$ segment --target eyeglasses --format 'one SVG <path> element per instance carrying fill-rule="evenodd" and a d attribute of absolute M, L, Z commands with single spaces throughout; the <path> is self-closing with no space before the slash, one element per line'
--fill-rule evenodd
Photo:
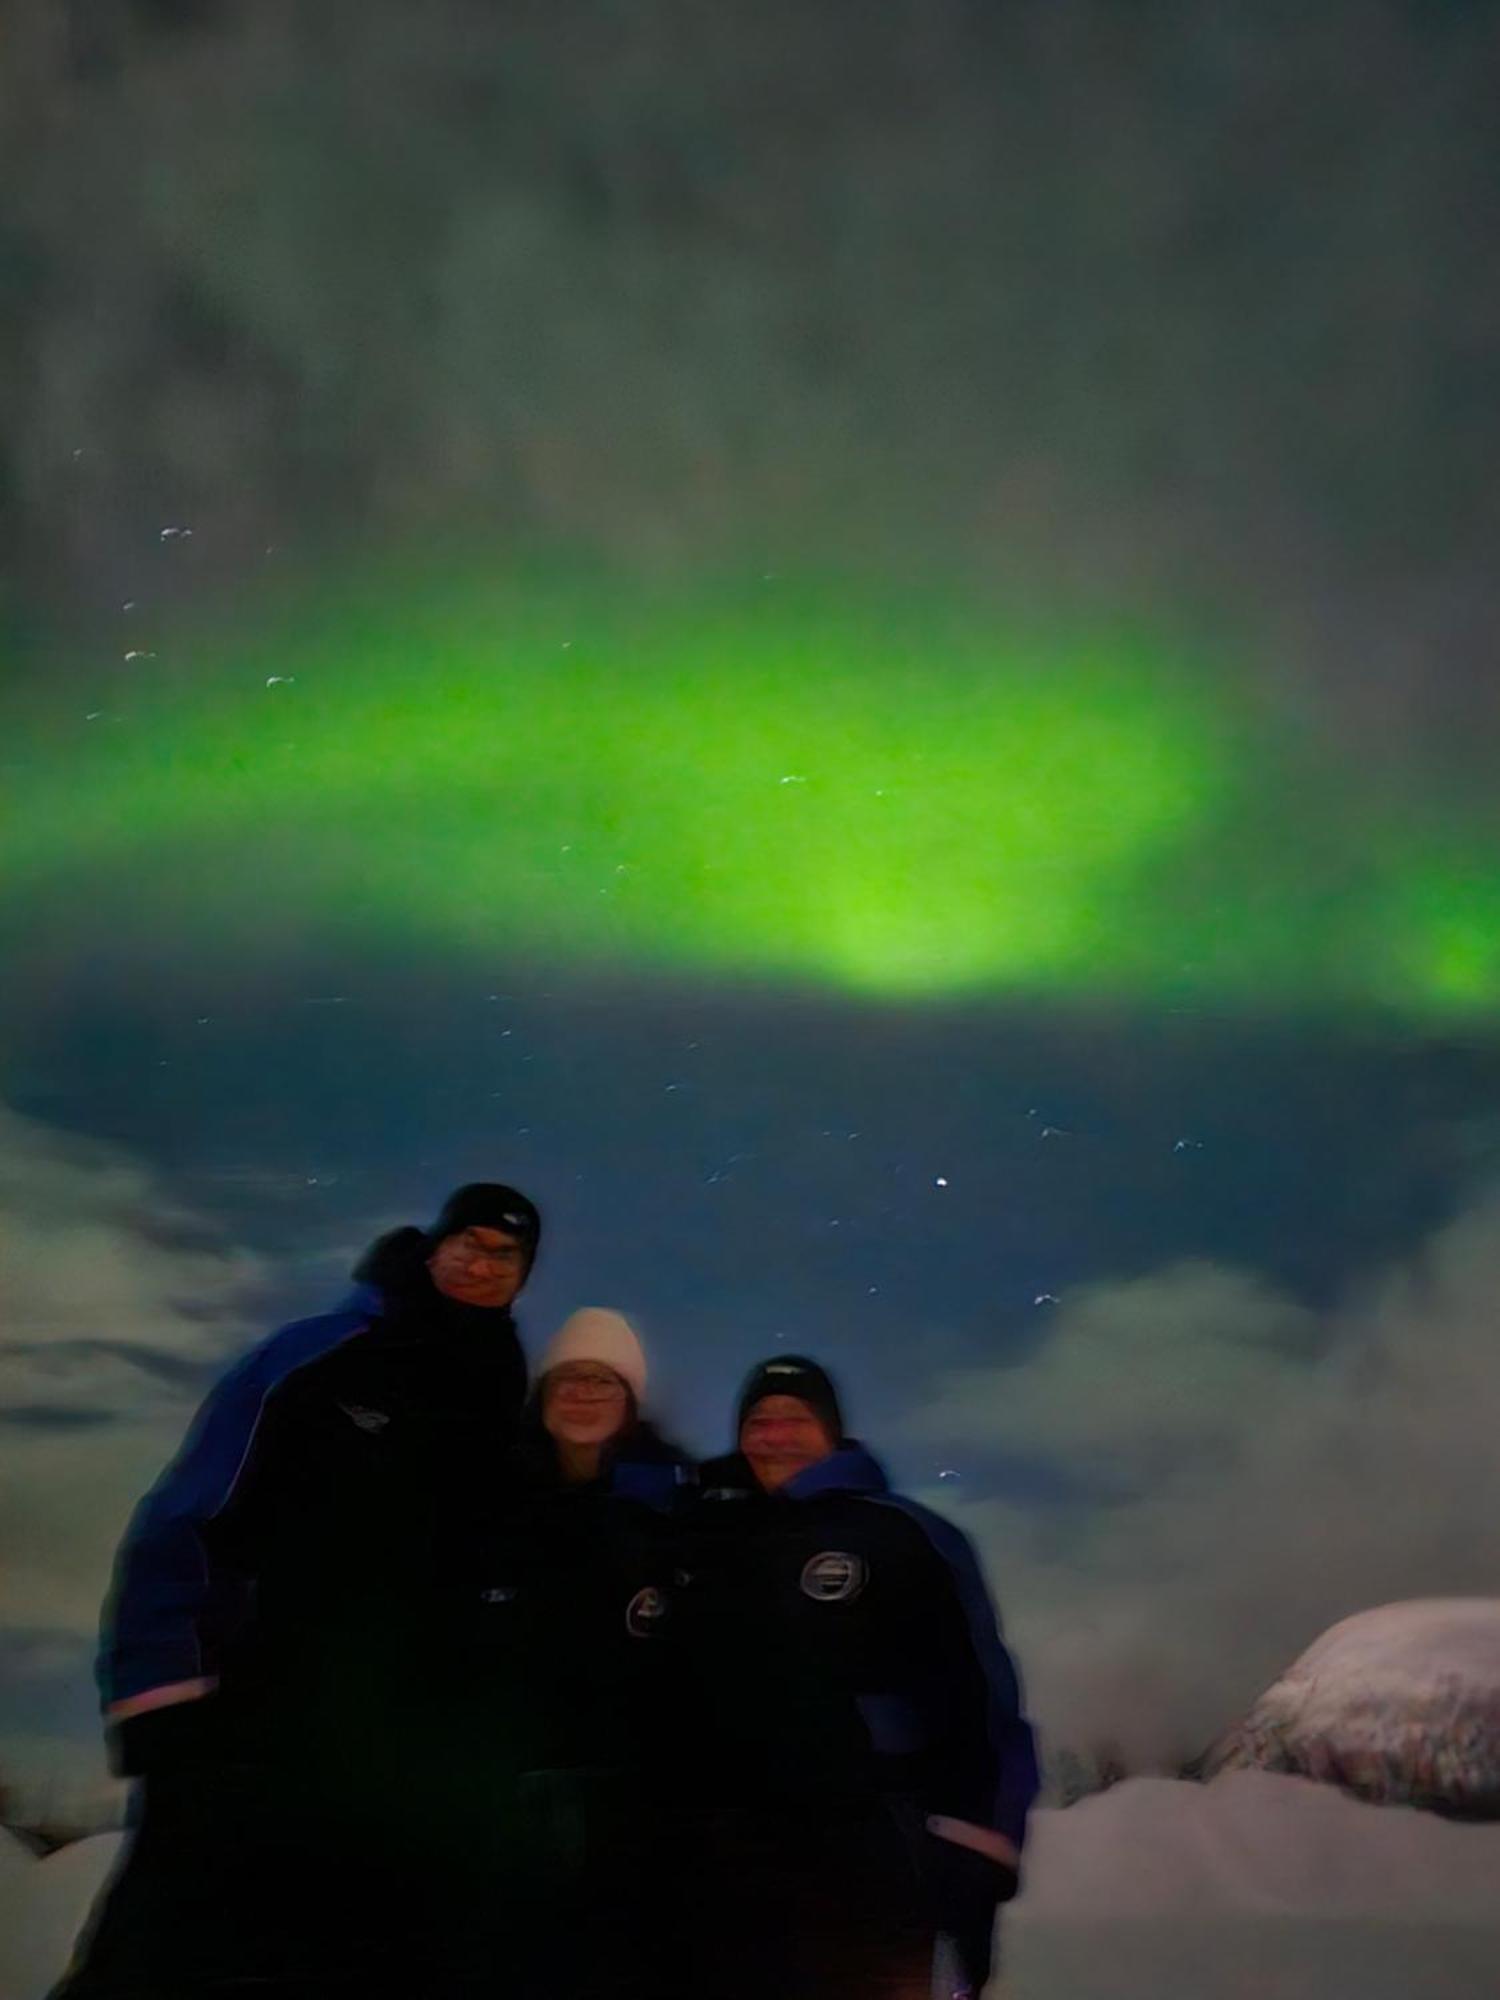
<path fill-rule="evenodd" d="M 548 1385 L 551 1393 L 560 1396 L 566 1395 L 570 1400 L 589 1402 L 606 1402 L 625 1395 L 625 1384 L 613 1375 L 602 1371 L 596 1374 L 559 1376 Z"/>
<path fill-rule="evenodd" d="M 485 1262 L 509 1268 L 521 1263 L 525 1257 L 521 1246 L 509 1243 L 492 1247 L 486 1246 L 465 1235 L 458 1239 L 457 1250 L 462 1261 L 470 1265 Z"/>

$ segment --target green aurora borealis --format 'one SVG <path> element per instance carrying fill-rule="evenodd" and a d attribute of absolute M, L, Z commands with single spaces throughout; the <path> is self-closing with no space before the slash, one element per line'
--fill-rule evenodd
<path fill-rule="evenodd" d="M 274 949 L 330 926 L 390 943 L 573 965 L 721 974 L 899 1000 L 971 994 L 1376 1009 L 1433 1017 L 1484 1010 L 1500 999 L 1500 828 L 1400 800 L 1283 731 L 1222 663 L 1198 664 L 1144 635 L 1013 623 L 932 597 L 794 587 L 779 580 L 675 594 L 468 579 L 303 597 L 241 639 L 162 640 L 159 657 L 111 665 L 112 691 L 89 702 L 67 680 L 7 707 L 7 898 L 12 921 L 81 908 L 189 942 L 207 956 Z"/>

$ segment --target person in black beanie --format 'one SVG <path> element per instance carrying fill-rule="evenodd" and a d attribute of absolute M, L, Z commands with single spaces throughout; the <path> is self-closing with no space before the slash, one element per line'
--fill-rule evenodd
<path fill-rule="evenodd" d="M 516 1429 L 527 1391 L 527 1368 L 510 1308 L 531 1273 L 542 1234 L 537 1207 L 514 1187 L 481 1181 L 454 1189 L 431 1224 L 382 1235 L 355 1266 L 356 1290 L 337 1312 L 285 1326 L 236 1361 L 196 1415 L 182 1447 L 135 1512 L 118 1555 L 104 1618 L 99 1670 L 113 1768 L 139 1780 L 132 1849 L 90 1921 L 55 2000 L 185 2000 L 254 1979 L 257 1991 L 333 1992 L 349 1977 L 361 1993 L 421 1991 L 397 1947 L 440 1922 L 434 1838 L 460 1780 L 461 1747 L 442 1738 L 440 1689 L 448 1648 L 461 1648 L 475 1522 L 492 1517 L 514 1475 Z M 400 1895 L 381 1904 L 381 1882 L 401 1884 Z"/>
<path fill-rule="evenodd" d="M 950 1523 L 892 1491 L 878 1462 L 847 1430 L 834 1382 L 816 1361 L 784 1353 L 755 1367 L 735 1403 L 735 1452 L 704 1464 L 675 1594 L 680 1702 L 680 1990 L 734 2000 L 833 2000 L 878 1994 L 928 2000 L 938 1965 L 946 1994 L 977 1994 L 989 1976 L 996 1908 L 1016 1893 L 1025 1821 L 1039 1782 L 1033 1737 L 988 1591 L 969 1543 Z"/>

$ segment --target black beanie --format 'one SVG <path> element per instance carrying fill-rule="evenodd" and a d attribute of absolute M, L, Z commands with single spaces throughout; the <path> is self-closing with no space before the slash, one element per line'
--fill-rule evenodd
<path fill-rule="evenodd" d="M 541 1235 L 541 1217 L 536 1207 L 524 1194 L 504 1184 L 477 1182 L 463 1185 L 450 1193 L 434 1223 L 425 1232 L 433 1249 L 446 1238 L 475 1226 L 504 1231 L 520 1240 L 526 1250 L 528 1265 L 534 1260 Z"/>
<path fill-rule="evenodd" d="M 807 1405 L 825 1426 L 836 1445 L 844 1439 L 844 1426 L 836 1389 L 828 1373 L 816 1362 L 801 1356 L 785 1355 L 767 1359 L 753 1368 L 741 1389 L 736 1410 L 735 1447 L 747 1416 L 756 1404 L 770 1396 L 783 1395 L 794 1397 Z"/>

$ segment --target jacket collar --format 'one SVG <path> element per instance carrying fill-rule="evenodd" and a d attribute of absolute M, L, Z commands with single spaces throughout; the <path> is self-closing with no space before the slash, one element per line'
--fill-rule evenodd
<path fill-rule="evenodd" d="M 781 1489 L 783 1497 L 795 1500 L 803 1500 L 835 1492 L 884 1493 L 889 1490 L 888 1480 L 880 1464 L 858 1440 L 846 1439 L 833 1454 L 800 1472 Z"/>

